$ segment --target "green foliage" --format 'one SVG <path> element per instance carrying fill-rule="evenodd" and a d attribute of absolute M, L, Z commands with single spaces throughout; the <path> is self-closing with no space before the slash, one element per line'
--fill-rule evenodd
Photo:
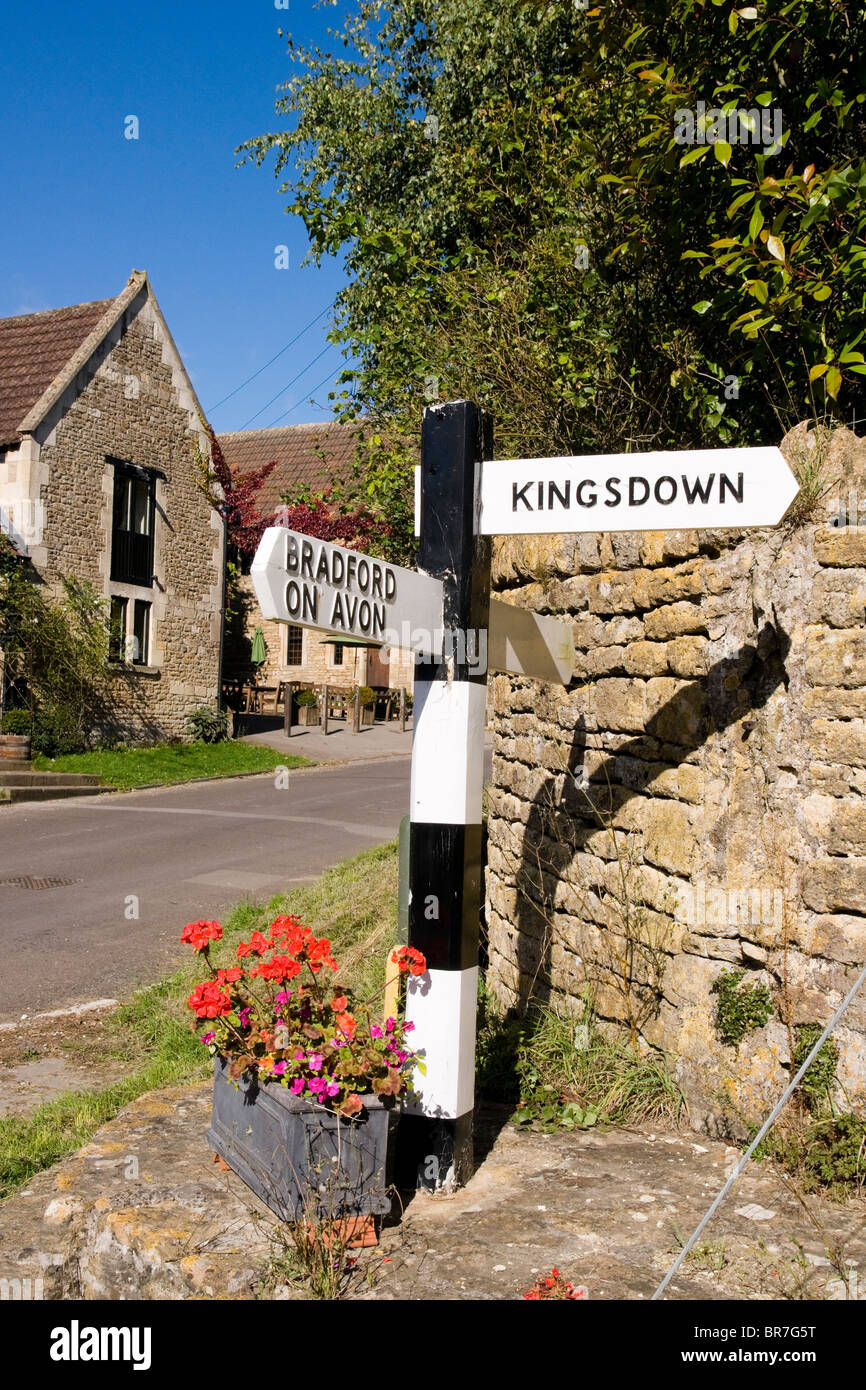
<path fill-rule="evenodd" d="M 371 687 L 367 686 L 361 686 L 359 690 L 361 706 L 367 708 L 373 706 L 376 698 L 375 693 Z"/>
<path fill-rule="evenodd" d="M 318 702 L 318 696 L 316 691 L 306 689 L 295 692 L 294 699 L 296 706 L 303 707 L 310 707 L 315 706 Z"/>
<path fill-rule="evenodd" d="M 722 971 L 711 987 L 713 993 L 717 995 L 715 1024 L 718 1035 L 722 1042 L 736 1047 L 748 1033 L 765 1025 L 774 1012 L 769 988 L 763 983 L 748 985 L 741 984 L 746 973 L 740 969 Z"/>
<path fill-rule="evenodd" d="M 86 748 L 97 729 L 108 718 L 109 642 L 107 605 L 90 583 L 73 578 L 62 579 L 59 595 L 50 592 L 41 584 L 31 566 L 18 556 L 5 536 L 0 536 L 0 645 L 5 655 L 5 680 L 13 705 L 26 706 L 30 713 L 33 748 L 48 755 Z"/>
<path fill-rule="evenodd" d="M 580 1022 L 546 1007 L 533 1009 L 522 1021 L 503 1013 L 484 986 L 479 995 L 476 1060 L 479 1092 L 495 1099 L 519 1102 L 514 1117 L 516 1123 L 550 1129 L 592 1128 L 596 1123 L 627 1124 L 642 1122 L 677 1123 L 683 1104 L 682 1094 L 669 1073 L 664 1058 L 656 1054 L 639 1055 L 623 1039 L 605 1036 L 588 1005 Z"/>
<path fill-rule="evenodd" d="M 866 9 L 836 1 L 768 0 L 752 18 L 715 0 L 630 0 L 591 8 L 511 0 L 492 11 L 479 0 L 357 0 L 326 54 L 287 40 L 293 72 L 276 105 L 286 127 L 246 142 L 242 155 L 259 164 L 272 158 L 290 209 L 305 220 L 313 259 L 342 255 L 349 275 L 330 336 L 354 362 L 341 374 L 343 418 L 366 415 L 373 423 L 357 487 L 392 523 L 391 546 L 411 553 L 411 476 L 424 404 L 469 396 L 494 411 L 498 457 L 764 442 L 803 418 L 862 411 L 866 116 L 861 56 L 866 46 Z M 750 143 L 680 144 L 678 114 L 705 106 L 782 117 L 781 151 Z"/>
<path fill-rule="evenodd" d="M 822 1046 L 802 1079 L 799 1089 L 809 1109 L 816 1114 L 830 1109 L 839 1056 L 838 1048 L 831 1035 Z M 797 1026 L 795 1030 L 795 1044 L 792 1062 L 792 1072 L 796 1074 L 823 1031 L 822 1025 L 814 1023 Z"/>
<path fill-rule="evenodd" d="M 773 1129 L 756 1151 L 756 1158 L 768 1156 L 779 1162 L 804 1192 L 823 1191 L 840 1201 L 866 1187 L 866 1120 L 849 1112 L 802 1120 L 794 1119 Z"/>
<path fill-rule="evenodd" d="M 193 710 L 188 716 L 186 722 L 188 732 L 193 740 L 208 744 L 216 744 L 228 738 L 228 717 L 226 711 L 210 706 L 202 705 Z"/>
<path fill-rule="evenodd" d="M 14 708 L 6 711 L 3 716 L 2 723 L 2 733 L 21 736 L 30 736 L 32 731 L 32 717 L 29 710 L 22 708 Z"/>

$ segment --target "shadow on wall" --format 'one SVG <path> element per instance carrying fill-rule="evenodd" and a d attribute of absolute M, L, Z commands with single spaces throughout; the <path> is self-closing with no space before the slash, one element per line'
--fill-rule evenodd
<path fill-rule="evenodd" d="M 754 641 L 712 666 L 705 676 L 684 686 L 649 720 L 643 734 L 629 739 L 614 752 L 598 755 L 601 763 L 586 774 L 587 734 L 583 717 L 578 721 L 562 772 L 546 779 L 533 801 L 514 878 L 517 895 L 518 1012 L 524 1014 L 529 1004 L 550 1001 L 556 887 L 569 865 L 586 849 L 590 836 L 612 835 L 617 815 L 663 768 L 672 770 L 702 746 L 711 733 L 721 731 L 764 705 L 780 685 L 788 686 L 785 664 L 792 643 L 775 618 L 763 626 Z M 652 940 L 628 942 L 622 916 L 615 933 L 603 928 L 603 937 L 617 954 L 607 972 L 635 970 L 636 1000 L 627 1005 L 625 1021 L 635 1030 L 657 1013 L 661 1003 L 661 975 L 654 979 L 651 967 Z M 627 897 L 627 865 L 617 876 Z M 597 983 L 604 983 L 605 968 L 596 965 Z M 678 760 L 671 761 L 670 745 L 682 751 Z M 624 934 L 619 947 L 612 943 L 618 933 Z M 632 909 L 626 901 L 620 911 L 626 914 Z M 752 730 L 747 721 L 743 738 Z"/>

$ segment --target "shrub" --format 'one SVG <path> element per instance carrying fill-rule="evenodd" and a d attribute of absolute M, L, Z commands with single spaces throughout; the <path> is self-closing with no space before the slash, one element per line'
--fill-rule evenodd
<path fill-rule="evenodd" d="M 764 1026 L 773 1013 L 773 1005 L 768 987 L 762 983 L 747 985 L 742 984 L 745 973 L 742 969 L 723 970 L 710 988 L 717 997 L 715 1026 L 721 1042 L 737 1047 L 747 1033 Z"/>
<path fill-rule="evenodd" d="M 8 734 L 26 736 L 31 734 L 32 728 L 32 718 L 29 710 L 21 708 L 13 708 L 5 712 L 2 722 L 2 732 Z"/>
<path fill-rule="evenodd" d="M 76 713 L 64 704 L 48 707 L 40 707 L 33 714 L 31 739 L 33 753 L 51 758 L 86 751 L 88 745 Z"/>
<path fill-rule="evenodd" d="M 188 716 L 186 721 L 187 729 L 193 739 L 208 744 L 214 744 L 225 740 L 228 736 L 228 718 L 225 711 L 215 707 L 202 705 L 193 710 Z"/>
<path fill-rule="evenodd" d="M 360 687 L 360 702 L 363 708 L 369 707 L 375 704 L 376 697 L 375 693 L 371 687 L 365 685 Z"/>
<path fill-rule="evenodd" d="M 313 690 L 301 690 L 295 694 L 295 704 L 299 707 L 308 707 L 315 706 L 318 702 L 318 698 L 317 693 Z"/>

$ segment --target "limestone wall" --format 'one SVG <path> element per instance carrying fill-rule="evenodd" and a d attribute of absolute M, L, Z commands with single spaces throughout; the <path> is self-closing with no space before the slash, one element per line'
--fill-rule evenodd
<path fill-rule="evenodd" d="M 806 523 L 752 532 L 693 532 L 502 538 L 495 544 L 494 585 L 508 600 L 545 612 L 572 615 L 578 656 L 568 690 L 507 676 L 495 677 L 493 786 L 490 797 L 487 908 L 491 980 L 504 1003 L 522 1008 L 534 997 L 578 1013 L 589 991 L 602 1018 L 631 1028 L 643 1045 L 664 1049 L 675 1063 L 695 1127 L 729 1133 L 764 1115 L 784 1084 L 798 1025 L 825 1021 L 850 987 L 866 952 L 866 527 L 828 525 L 841 495 L 853 522 L 851 498 L 866 498 L 866 443 L 841 430 L 822 442 L 800 428 L 786 438 L 785 453 L 815 460 L 821 449 L 827 490 Z M 771 991 L 772 1017 L 735 1046 L 720 1041 L 712 986 L 723 970 L 736 968 Z M 839 1077 L 851 1104 L 866 1102 L 866 991 L 839 1027 Z"/>

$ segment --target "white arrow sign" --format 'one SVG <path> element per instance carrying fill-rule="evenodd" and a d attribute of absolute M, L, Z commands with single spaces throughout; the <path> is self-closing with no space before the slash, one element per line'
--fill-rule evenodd
<path fill-rule="evenodd" d="M 393 631 L 407 633 L 406 647 L 420 651 L 442 650 L 443 586 L 440 580 L 279 526 L 265 530 L 251 567 L 251 577 L 263 617 L 340 635 L 368 638 L 372 646 L 384 643 Z"/>
<path fill-rule="evenodd" d="M 493 669 L 568 685 L 573 674 L 575 653 L 571 620 L 543 615 L 490 598 L 488 664 Z"/>
<path fill-rule="evenodd" d="M 482 464 L 479 534 L 530 534 L 773 526 L 780 521 L 800 489 L 780 450 L 775 447 L 741 448 L 487 462 Z"/>

